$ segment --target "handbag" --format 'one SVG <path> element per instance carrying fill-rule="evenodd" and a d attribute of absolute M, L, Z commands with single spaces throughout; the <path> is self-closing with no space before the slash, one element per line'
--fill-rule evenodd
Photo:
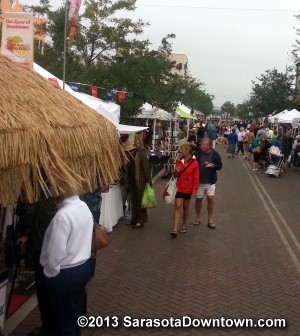
<path fill-rule="evenodd" d="M 155 208 L 156 206 L 156 201 L 155 197 L 154 190 L 149 184 L 150 183 L 146 183 L 145 189 L 142 194 L 142 197 L 141 208 Z"/>
<path fill-rule="evenodd" d="M 98 223 L 94 222 L 92 238 L 91 247 L 91 251 L 94 252 L 95 252 L 105 247 L 109 244 L 109 240 L 107 235 L 106 233 L 101 227 Z"/>

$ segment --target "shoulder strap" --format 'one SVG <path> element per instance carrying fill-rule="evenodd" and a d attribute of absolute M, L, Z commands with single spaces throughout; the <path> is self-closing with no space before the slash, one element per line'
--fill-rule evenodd
<path fill-rule="evenodd" d="M 185 171 L 195 160 L 196 159 L 192 159 L 192 160 L 183 170 L 177 178 L 177 181 L 181 175 L 182 177 L 182 175 Z"/>

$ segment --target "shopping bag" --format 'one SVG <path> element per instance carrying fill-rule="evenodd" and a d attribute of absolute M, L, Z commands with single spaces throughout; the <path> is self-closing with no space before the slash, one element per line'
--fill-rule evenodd
<path fill-rule="evenodd" d="M 142 197 L 141 208 L 155 208 L 156 206 L 156 201 L 154 191 L 154 189 L 147 183 L 143 192 Z"/>
<path fill-rule="evenodd" d="M 166 186 L 163 194 L 163 198 L 166 204 L 169 205 L 173 205 L 175 202 L 175 198 L 177 191 L 177 177 L 176 179 L 173 175 L 170 180 L 168 182 Z"/>

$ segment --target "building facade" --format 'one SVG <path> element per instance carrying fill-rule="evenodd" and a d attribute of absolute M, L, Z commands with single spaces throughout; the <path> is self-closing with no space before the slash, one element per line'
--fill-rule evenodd
<path fill-rule="evenodd" d="M 185 78 L 188 76 L 188 58 L 186 54 L 182 53 L 171 53 L 170 58 L 171 61 L 175 62 L 175 66 L 172 70 L 172 72 L 173 74 L 177 74 Z"/>

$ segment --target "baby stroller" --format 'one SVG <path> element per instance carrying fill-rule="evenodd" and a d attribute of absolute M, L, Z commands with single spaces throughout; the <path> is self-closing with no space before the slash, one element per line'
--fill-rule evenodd
<path fill-rule="evenodd" d="M 275 146 L 271 146 L 269 150 L 269 158 L 270 164 L 269 164 L 265 173 L 270 176 L 277 177 L 279 177 L 280 173 L 282 169 L 284 156 L 281 152 L 279 148 Z"/>

